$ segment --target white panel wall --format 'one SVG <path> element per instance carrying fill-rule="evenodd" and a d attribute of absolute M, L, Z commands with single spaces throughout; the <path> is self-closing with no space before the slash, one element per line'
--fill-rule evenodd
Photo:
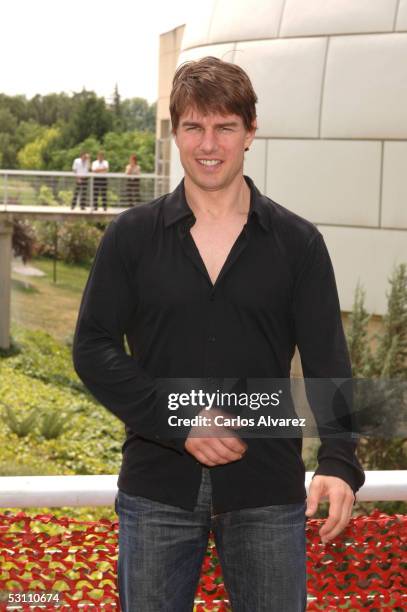
<path fill-rule="evenodd" d="M 171 151 L 170 174 L 170 192 L 176 187 L 183 177 L 184 173 L 183 168 L 179 159 L 179 154 L 178 149 L 173 139 L 172 138 L 171 147 Z"/>
<path fill-rule="evenodd" d="M 267 196 L 315 223 L 347 224 L 377 226 L 379 215 L 380 187 L 381 142 L 360 141 L 332 141 L 282 139 L 268 141 L 267 172 Z"/>
<path fill-rule="evenodd" d="M 347 33 L 355 33 L 385 31 L 392 31 L 394 22 L 397 0 L 287 0 L 284 11 L 280 32 L 280 36 L 296 36 Z"/>
<path fill-rule="evenodd" d="M 210 29 L 208 42 L 213 43 L 233 40 L 235 41 L 261 39 L 269 39 L 278 36 L 278 31 L 285 0 L 247 0 L 243 2 L 227 0 L 218 0 L 215 5 Z"/>
<path fill-rule="evenodd" d="M 314 137 L 318 136 L 319 112 L 323 68 L 327 42 L 325 38 L 313 38 L 305 39 L 259 41 L 236 44 L 235 62 L 249 73 L 254 88 L 259 98 L 257 108 L 259 129 L 257 133 L 259 137 L 281 136 Z"/>
<path fill-rule="evenodd" d="M 244 174 L 245 174 L 251 177 L 260 191 L 265 192 L 266 184 L 266 151 L 267 141 L 264 139 L 256 139 L 252 143 L 249 151 L 245 153 L 244 166 Z"/>
<path fill-rule="evenodd" d="M 393 142 L 385 142 L 384 149 L 383 178 L 382 209 L 382 225 L 386 227 L 395 227 L 407 229 L 407 142 Z M 407 243 L 407 232 L 405 238 Z"/>
<path fill-rule="evenodd" d="M 333 262 L 342 311 L 348 311 L 352 309 L 355 288 L 359 279 L 366 290 L 366 298 L 365 305 L 369 313 L 382 314 L 386 312 L 386 292 L 389 288 L 388 281 L 394 265 L 407 261 L 407 248 L 406 233 L 402 231 L 389 230 L 319 226 L 320 230 L 324 237 Z"/>
<path fill-rule="evenodd" d="M 159 84 L 158 93 L 160 99 L 166 97 L 168 92 L 171 88 L 172 79 L 173 73 L 173 68 L 175 59 L 174 55 L 170 53 L 166 53 L 161 56 L 161 60 L 162 72 L 163 77 L 159 80 Z M 167 78 L 162 78 L 165 76 Z"/>
<path fill-rule="evenodd" d="M 182 44 L 182 48 L 186 49 L 190 47 L 204 45 L 208 43 L 209 29 L 210 27 L 215 0 L 208 0 L 204 2 L 194 2 L 193 17 L 189 19 L 184 32 Z"/>
<path fill-rule="evenodd" d="M 407 138 L 407 33 L 333 37 L 329 46 L 322 110 L 322 137 L 371 138 Z"/>
<path fill-rule="evenodd" d="M 407 0 L 400 0 L 399 8 L 397 17 L 396 26 L 396 30 L 401 31 L 406 31 L 407 29 Z"/>

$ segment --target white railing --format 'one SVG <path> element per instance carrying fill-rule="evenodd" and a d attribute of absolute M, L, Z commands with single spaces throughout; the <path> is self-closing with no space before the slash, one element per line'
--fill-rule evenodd
<path fill-rule="evenodd" d="M 135 205 L 152 200 L 169 191 L 169 178 L 161 175 L 145 173 L 132 177 L 123 173 L 89 174 L 79 180 L 77 176 L 72 172 L 0 170 L 0 210 L 5 211 L 12 209 L 16 206 L 50 206 L 71 207 L 73 202 L 78 208 L 82 207 L 92 208 L 97 205 L 101 208 L 104 206 L 121 208 Z"/>
<path fill-rule="evenodd" d="M 23 507 L 101 506 L 113 505 L 117 489 L 117 475 L 82 475 L 64 476 L 26 476 L 0 477 L 0 508 Z M 366 484 L 357 492 L 357 501 L 407 501 L 407 470 L 387 470 L 385 471 L 366 471 Z M 305 485 L 308 491 L 313 472 L 306 472 Z"/>

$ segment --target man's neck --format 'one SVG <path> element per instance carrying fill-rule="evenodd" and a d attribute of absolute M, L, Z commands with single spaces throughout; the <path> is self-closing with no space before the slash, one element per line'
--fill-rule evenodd
<path fill-rule="evenodd" d="M 190 180 L 186 174 L 184 182 L 185 194 L 188 204 L 194 213 L 196 218 L 221 221 L 239 215 L 247 215 L 250 207 L 250 189 L 242 175 L 238 176 L 230 185 L 222 189 L 212 191 L 202 189 Z"/>

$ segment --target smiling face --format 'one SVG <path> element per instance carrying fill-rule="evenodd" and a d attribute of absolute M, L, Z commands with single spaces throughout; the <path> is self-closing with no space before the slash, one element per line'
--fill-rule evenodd
<path fill-rule="evenodd" d="M 245 128 L 241 117 L 234 114 L 223 115 L 216 113 L 204 115 L 190 106 L 181 116 L 174 138 L 180 154 L 180 158 L 186 177 L 201 189 L 213 191 L 225 188 L 232 183 L 234 179 L 243 173 L 244 149 L 250 146 L 255 134 L 256 121 L 253 125 L 253 130 L 249 131 Z"/>

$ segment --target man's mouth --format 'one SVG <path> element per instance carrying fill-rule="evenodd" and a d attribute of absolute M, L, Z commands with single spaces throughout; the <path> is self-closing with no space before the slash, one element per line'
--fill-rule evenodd
<path fill-rule="evenodd" d="M 201 165 L 209 167 L 220 165 L 222 162 L 222 160 L 214 159 L 199 159 L 197 160 Z"/>

